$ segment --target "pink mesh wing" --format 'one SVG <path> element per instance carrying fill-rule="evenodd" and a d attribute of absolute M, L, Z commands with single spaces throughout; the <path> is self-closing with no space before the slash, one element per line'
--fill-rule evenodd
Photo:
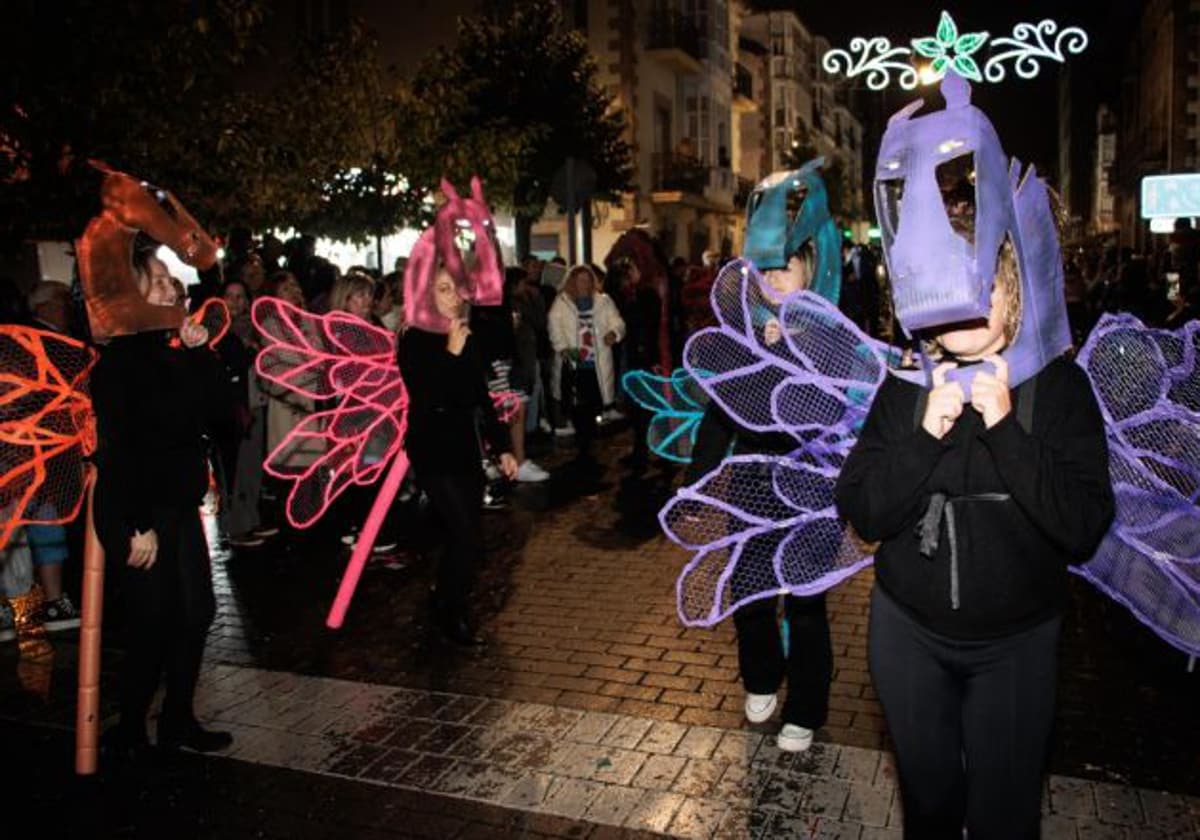
<path fill-rule="evenodd" d="M 5 324 L 0 327 L 0 549 L 5 546 L 16 529 L 25 525 L 69 522 L 79 513 L 84 494 L 83 456 L 95 448 L 93 411 L 86 387 L 88 374 L 96 359 L 96 353 L 82 343 L 53 332 Z"/>
<path fill-rule="evenodd" d="M 289 522 L 299 529 L 312 525 L 347 486 L 373 484 L 402 446 L 406 425 L 407 394 L 395 362 L 393 334 L 342 311 L 316 316 L 275 298 L 261 298 L 253 305 L 252 318 L 264 342 L 255 364 L 261 377 L 298 395 L 333 406 L 319 408 L 305 418 L 268 457 L 263 467 L 268 474 L 292 482 L 286 508 Z M 298 467 L 288 463 L 297 449 L 318 453 L 312 463 Z"/>

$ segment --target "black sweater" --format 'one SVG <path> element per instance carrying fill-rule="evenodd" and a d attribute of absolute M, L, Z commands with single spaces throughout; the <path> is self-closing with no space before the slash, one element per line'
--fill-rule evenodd
<path fill-rule="evenodd" d="M 698 429 L 690 462 L 684 476 L 683 483 L 689 485 L 695 483 L 717 467 L 732 450 L 733 454 L 787 454 L 800 446 L 791 436 L 781 433 L 761 433 L 748 430 L 737 424 L 715 400 L 709 402 Z"/>
<path fill-rule="evenodd" d="M 216 354 L 206 347 L 191 349 L 169 347 L 169 333 L 161 331 L 114 338 L 102 351 L 89 381 L 96 419 L 98 443 L 95 459 L 106 497 L 104 507 L 119 517 L 124 527 L 144 531 L 152 527 L 152 508 L 196 508 L 201 504 L 209 484 L 205 434 L 228 408 L 221 366 Z"/>
<path fill-rule="evenodd" d="M 456 356 L 448 351 L 446 335 L 410 328 L 401 335 L 398 346 L 398 364 L 409 395 L 408 429 L 405 448 L 417 474 L 471 474 L 481 471 L 482 455 L 478 430 L 480 423 L 492 457 L 511 450 L 511 439 L 507 427 L 500 423 L 486 385 L 485 373 L 476 338 L 470 336 L 462 353 Z"/>
<path fill-rule="evenodd" d="M 1087 559 L 1104 535 L 1114 513 L 1104 426 L 1091 386 L 1081 368 L 1061 358 L 1046 366 L 1036 377 L 1032 433 L 1027 433 L 1016 419 L 1016 391 L 1011 412 L 990 430 L 970 405 L 942 441 L 925 432 L 916 419 L 920 387 L 889 376 L 876 396 L 858 442 L 843 468 L 836 488 L 839 510 L 865 540 L 882 542 L 875 554 L 876 582 L 905 610 L 928 629 L 954 639 L 991 639 L 1018 632 L 1058 614 L 1064 605 L 1067 565 Z M 918 528 L 934 493 L 946 494 L 952 513 L 941 519 L 938 545 L 930 559 L 921 553 Z M 956 543 L 960 607 L 951 605 L 951 543 Z"/>

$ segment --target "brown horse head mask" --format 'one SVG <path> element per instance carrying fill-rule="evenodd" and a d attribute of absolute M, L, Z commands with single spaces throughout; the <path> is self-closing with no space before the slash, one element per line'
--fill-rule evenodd
<path fill-rule="evenodd" d="M 186 313 L 181 306 L 166 307 L 148 304 L 139 290 L 133 266 L 133 246 L 139 231 L 170 248 L 182 261 L 201 270 L 211 267 L 216 259 L 216 245 L 171 193 L 95 162 L 94 166 L 104 174 L 101 190 L 102 212 L 92 219 L 75 246 L 93 340 L 102 342 L 114 336 L 176 328 L 182 324 Z"/>

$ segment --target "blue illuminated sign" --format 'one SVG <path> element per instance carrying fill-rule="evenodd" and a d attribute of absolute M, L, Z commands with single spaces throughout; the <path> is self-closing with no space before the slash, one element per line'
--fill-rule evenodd
<path fill-rule="evenodd" d="M 1143 219 L 1194 217 L 1200 216 L 1200 174 L 1178 174 L 1174 175 L 1148 176 L 1143 178 L 1141 186 L 1141 215 Z"/>

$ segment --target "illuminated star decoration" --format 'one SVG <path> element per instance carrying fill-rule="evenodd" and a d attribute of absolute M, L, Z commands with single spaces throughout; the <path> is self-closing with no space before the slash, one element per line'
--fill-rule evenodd
<path fill-rule="evenodd" d="M 960 35 L 953 18 L 943 10 L 935 36 L 912 40 L 912 49 L 921 55 L 932 59 L 930 80 L 935 81 L 943 78 L 948 68 L 952 67 L 959 75 L 976 82 L 982 82 L 981 70 L 972 55 L 982 48 L 989 36 L 987 32 L 964 33 Z"/>
<path fill-rule="evenodd" d="M 867 87 L 873 90 L 883 90 L 891 84 L 893 71 L 897 74 L 897 83 L 902 89 L 913 90 L 923 81 L 929 83 L 941 80 L 950 69 L 964 78 L 979 83 L 1004 81 L 1008 71 L 1007 63 L 1020 78 L 1031 79 L 1038 75 L 1043 60 L 1064 63 L 1068 54 L 1080 54 L 1088 45 L 1088 36 L 1080 27 L 1060 28 L 1054 20 L 1045 19 L 1035 24 L 1023 22 L 1014 25 L 1011 36 L 993 38 L 986 32 L 961 32 L 949 12 L 942 11 L 935 36 L 912 39 L 910 47 L 895 45 L 886 37 L 852 38 L 848 49 L 837 48 L 827 51 L 822 58 L 823 69 L 833 75 L 843 74 L 848 78 L 864 76 Z M 925 73 L 919 74 L 913 60 L 916 56 L 932 60 Z M 980 51 L 988 44 L 991 51 L 980 69 Z"/>

